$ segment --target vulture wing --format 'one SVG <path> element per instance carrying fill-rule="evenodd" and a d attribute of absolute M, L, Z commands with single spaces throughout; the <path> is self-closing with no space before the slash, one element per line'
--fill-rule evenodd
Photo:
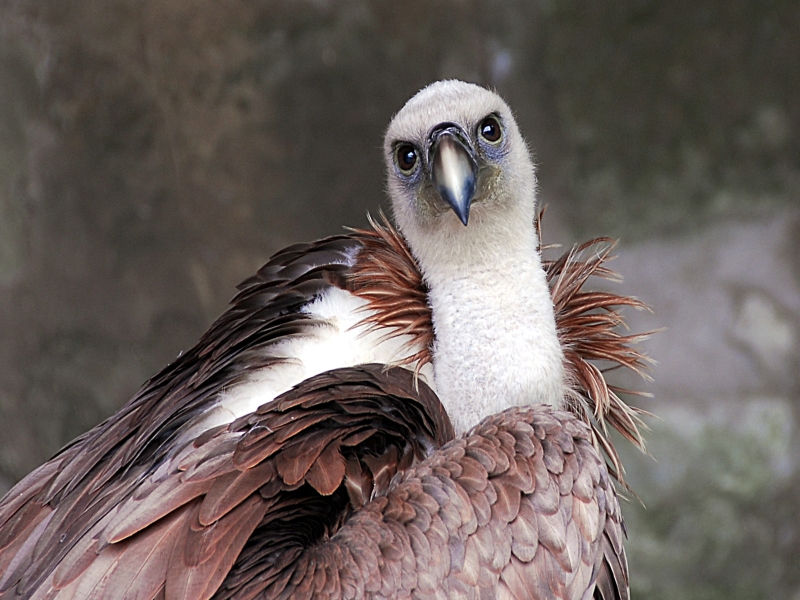
<path fill-rule="evenodd" d="M 0 597 L 67 598 L 210 598 L 225 579 L 244 589 L 264 560 L 293 565 L 307 547 L 327 541 L 353 513 L 386 488 L 397 471 L 408 468 L 454 437 L 452 427 L 434 393 L 404 368 L 386 369 L 385 365 L 367 365 L 356 368 L 336 370 L 311 378 L 250 415 L 208 431 L 169 457 L 151 472 L 128 473 L 96 490 L 93 484 L 106 465 L 102 460 L 61 502 L 46 504 L 47 491 L 58 479 L 60 468 L 40 469 L 25 491 L 39 489 L 15 512 L 4 527 L 4 572 Z"/>
<path fill-rule="evenodd" d="M 464 598 L 533 599 L 538 600 L 596 598 L 627 599 L 627 579 L 615 583 L 609 569 L 620 568 L 616 573 L 627 578 L 620 542 L 623 534 L 618 502 L 606 466 L 592 443 L 590 428 L 571 414 L 541 407 L 511 409 L 487 419 L 467 434 L 441 448 L 419 464 L 398 474 L 387 489 L 356 513 L 331 537 L 320 543 L 308 536 L 271 533 L 278 523 L 259 526 L 214 597 L 219 598 Z M 262 543 L 272 537 L 279 543 Z M 604 587 L 594 591 L 596 581 Z"/>

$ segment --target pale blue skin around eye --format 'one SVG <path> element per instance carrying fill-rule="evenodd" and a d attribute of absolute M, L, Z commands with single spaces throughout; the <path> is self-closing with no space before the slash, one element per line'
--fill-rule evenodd
<path fill-rule="evenodd" d="M 480 135 L 477 135 L 477 140 L 472 139 L 473 147 L 477 147 L 477 158 L 502 166 L 508 153 L 507 138 L 503 129 L 501 140 L 497 143 L 493 144 L 484 140 Z M 407 173 L 401 170 L 397 164 L 394 155 L 392 161 L 396 174 L 408 185 L 416 185 L 429 169 L 422 166 L 424 162 L 421 156 L 419 149 L 415 146 L 417 157 L 417 164 L 411 173 Z"/>
<path fill-rule="evenodd" d="M 486 163 L 493 164 L 501 168 L 505 168 L 508 151 L 507 135 L 501 118 L 496 116 L 501 132 L 501 138 L 499 142 L 493 143 L 486 141 L 480 134 L 480 123 L 473 128 L 472 145 L 476 152 L 478 163 Z M 422 153 L 416 144 L 412 144 L 416 151 L 417 159 L 417 164 L 411 173 L 404 172 L 398 167 L 395 154 L 396 148 L 393 152 L 392 163 L 396 173 L 406 188 L 410 189 L 420 186 L 429 170 L 429 166 L 425 164 Z"/>
<path fill-rule="evenodd" d="M 494 143 L 489 142 L 482 137 L 478 128 L 476 133 L 477 141 L 477 145 L 479 158 L 489 163 L 493 163 L 501 167 L 505 166 L 508 148 L 506 131 L 500 118 L 497 119 L 501 132 L 501 137 L 499 141 Z"/>
<path fill-rule="evenodd" d="M 396 161 L 396 149 L 393 151 L 392 162 L 395 172 L 399 179 L 408 190 L 418 187 L 422 180 L 426 169 L 423 168 L 423 162 L 420 151 L 415 145 L 417 160 L 416 166 L 411 173 L 407 173 L 401 170 Z"/>

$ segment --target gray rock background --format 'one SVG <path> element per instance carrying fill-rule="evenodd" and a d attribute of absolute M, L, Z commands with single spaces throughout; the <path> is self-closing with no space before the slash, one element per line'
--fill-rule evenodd
<path fill-rule="evenodd" d="M 343 224 L 361 226 L 383 201 L 379 150 L 383 127 L 412 92 L 437 78 L 456 77 L 494 86 L 507 98 L 538 157 L 542 202 L 549 203 L 545 239 L 567 244 L 600 234 L 620 237 L 621 290 L 651 303 L 655 314 L 630 314 L 634 330 L 667 327 L 645 346 L 658 362 L 644 407 L 660 416 L 650 421 L 649 458 L 620 443 L 631 484 L 644 503 L 626 503 L 634 597 L 658 599 L 800 599 L 800 135 L 800 3 L 791 0 L 755 1 L 706 0 L 582 2 L 576 0 L 423 2 L 195 0 L 1 0 L 0 5 L 0 492 L 125 402 L 145 379 L 193 342 L 224 308 L 236 284 L 285 244 L 338 232 Z"/>

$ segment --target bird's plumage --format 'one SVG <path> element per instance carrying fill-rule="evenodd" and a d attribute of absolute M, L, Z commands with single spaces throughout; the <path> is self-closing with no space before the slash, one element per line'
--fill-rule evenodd
<path fill-rule="evenodd" d="M 636 300 L 582 289 L 589 275 L 611 276 L 605 265 L 611 246 L 603 240 L 574 249 L 557 261 L 542 261 L 535 215 L 535 178 L 530 157 L 507 106 L 495 94 L 461 82 L 444 82 L 422 90 L 391 122 L 386 140 L 389 191 L 400 232 L 385 222 L 369 229 L 283 249 L 241 287 L 231 306 L 193 347 L 143 386 L 128 404 L 19 483 L 0 503 L 0 598 L 64 598 L 430 597 L 578 598 L 594 593 L 603 598 L 627 598 L 627 574 L 620 509 L 601 452 L 608 454 L 614 475 L 622 477 L 618 458 L 605 433 L 608 423 L 640 445 L 638 410 L 625 405 L 594 363 L 607 361 L 641 372 L 646 358 L 630 346 L 639 338 L 617 334 L 620 305 L 642 306 Z M 474 174 L 475 188 L 459 199 L 432 195 L 436 157 L 451 151 L 459 154 L 440 163 L 449 190 Z M 395 167 L 410 165 L 403 143 L 417 152 L 416 173 Z"/>

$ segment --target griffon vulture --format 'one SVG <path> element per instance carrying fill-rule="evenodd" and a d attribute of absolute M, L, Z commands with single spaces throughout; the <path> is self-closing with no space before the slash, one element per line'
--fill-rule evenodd
<path fill-rule="evenodd" d="M 534 165 L 508 105 L 495 93 L 467 83 L 445 80 L 419 91 L 390 122 L 384 145 L 388 189 L 397 228 L 385 223 L 281 251 L 242 285 L 231 306 L 193 347 L 154 377 L 117 413 L 66 447 L 17 485 L 0 501 L 0 598 L 70 599 L 343 598 L 629 598 L 622 518 L 611 477 L 621 477 L 617 454 L 605 435 L 609 424 L 640 445 L 638 411 L 621 400 L 593 362 L 615 363 L 641 372 L 646 358 L 631 345 L 641 337 L 617 334 L 620 305 L 641 306 L 635 299 L 581 290 L 589 275 L 607 276 L 608 240 L 596 240 L 547 263 L 540 254 Z"/>

